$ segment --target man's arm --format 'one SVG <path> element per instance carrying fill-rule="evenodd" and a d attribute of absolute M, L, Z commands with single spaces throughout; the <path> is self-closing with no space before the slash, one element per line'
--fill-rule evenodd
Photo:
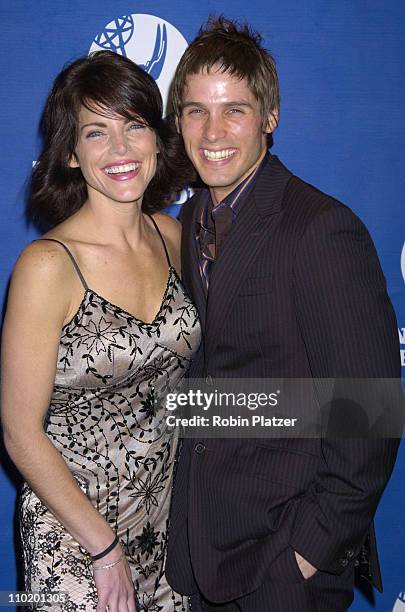
<path fill-rule="evenodd" d="M 371 238 L 361 221 L 346 207 L 337 204 L 316 217 L 310 224 L 300 242 L 296 257 L 295 270 L 296 305 L 299 326 L 306 347 L 313 378 L 400 378 L 400 370 L 398 336 L 395 315 L 387 294 L 385 281 Z M 381 496 L 394 466 L 399 439 L 364 438 L 326 438 L 322 440 L 323 461 L 312 489 L 300 507 L 290 543 L 293 549 L 318 569 L 340 574 L 349 561 L 357 555 L 372 520 Z"/>

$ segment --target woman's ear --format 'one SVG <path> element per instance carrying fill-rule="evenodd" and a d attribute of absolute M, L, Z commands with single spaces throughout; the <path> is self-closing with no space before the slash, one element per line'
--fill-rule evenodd
<path fill-rule="evenodd" d="M 68 165 L 71 168 L 79 168 L 80 166 L 80 165 L 75 153 L 73 153 L 69 160 Z"/>

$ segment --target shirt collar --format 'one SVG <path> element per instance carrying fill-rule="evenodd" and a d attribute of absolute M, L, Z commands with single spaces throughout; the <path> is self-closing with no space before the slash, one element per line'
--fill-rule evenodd
<path fill-rule="evenodd" d="M 213 208 L 213 204 L 209 189 L 207 187 L 203 192 L 205 197 L 199 220 L 197 222 L 204 230 L 209 231 L 212 224 L 210 219 L 212 210 L 226 206 L 230 206 L 233 213 L 233 218 L 235 218 L 240 207 L 246 196 L 254 186 L 259 176 L 262 172 L 271 157 L 268 150 L 258 166 L 230 193 L 220 202 Z"/>
<path fill-rule="evenodd" d="M 218 207 L 230 206 L 235 216 L 241 204 L 244 201 L 247 194 L 253 187 L 258 177 L 267 163 L 270 156 L 268 150 L 260 163 L 238 186 L 213 208 L 214 211 Z M 213 206 L 212 198 L 208 198 L 211 200 L 211 205 Z"/>

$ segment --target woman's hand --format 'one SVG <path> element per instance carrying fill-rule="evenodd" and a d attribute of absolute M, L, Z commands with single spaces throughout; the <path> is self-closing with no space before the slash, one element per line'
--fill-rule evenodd
<path fill-rule="evenodd" d="M 109 612 L 136 612 L 135 595 L 130 569 L 125 556 L 122 551 L 119 545 L 113 551 L 101 559 L 93 563 L 94 577 L 97 589 L 98 597 L 98 603 L 96 612 L 105 612 L 107 608 Z M 118 563 L 112 567 L 103 569 L 103 566 L 109 565 L 117 561 L 120 559 Z"/>

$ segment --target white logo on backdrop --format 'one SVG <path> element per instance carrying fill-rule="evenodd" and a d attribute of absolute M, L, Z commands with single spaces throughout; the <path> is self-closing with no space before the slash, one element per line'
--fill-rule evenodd
<path fill-rule="evenodd" d="M 108 23 L 100 34 L 96 36 L 88 52 L 104 49 L 111 50 L 128 57 L 139 65 L 155 79 L 162 95 L 164 106 L 164 113 L 166 114 L 168 94 L 175 70 L 180 59 L 188 44 L 182 34 L 170 23 L 157 16 L 146 14 L 132 14 L 119 17 Z"/>
<path fill-rule="evenodd" d="M 397 599 L 394 605 L 392 612 L 405 612 L 405 591 L 399 594 Z"/>
<path fill-rule="evenodd" d="M 405 242 L 404 242 L 401 255 L 401 267 L 402 275 L 405 283 Z"/>

